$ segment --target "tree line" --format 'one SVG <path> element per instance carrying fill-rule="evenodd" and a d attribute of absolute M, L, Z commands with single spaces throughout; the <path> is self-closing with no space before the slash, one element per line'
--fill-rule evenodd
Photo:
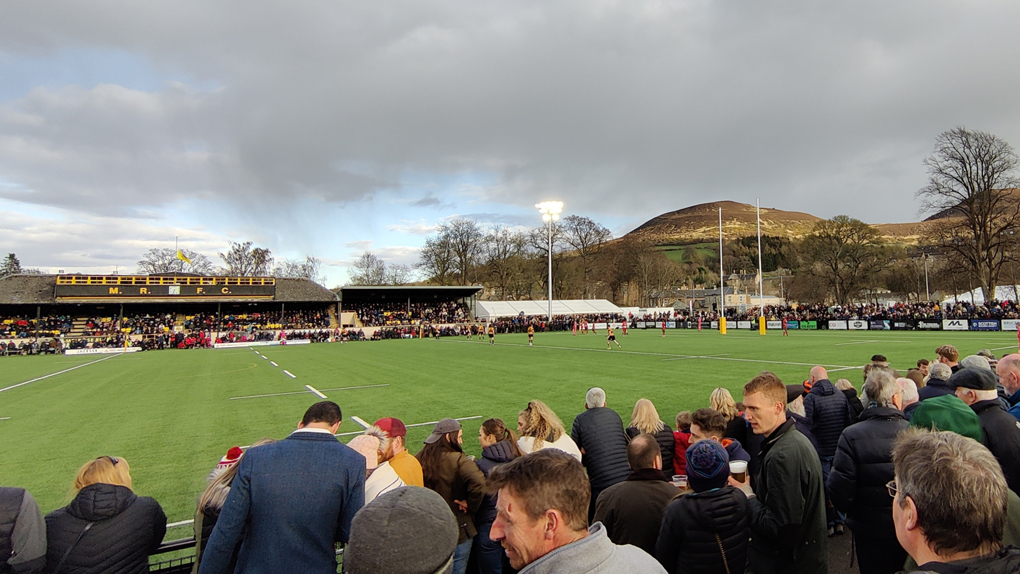
<path fill-rule="evenodd" d="M 139 273 L 148 274 L 191 273 L 203 275 L 222 275 L 243 277 L 252 276 L 269 276 L 285 278 L 304 278 L 325 286 L 326 279 L 321 270 L 322 262 L 317 258 L 308 256 L 303 259 L 274 258 L 270 249 L 255 246 L 250 242 L 230 242 L 228 251 L 217 253 L 223 266 L 216 266 L 204 255 L 188 249 L 179 250 L 190 263 L 179 258 L 177 250 L 169 248 L 154 248 L 145 253 L 137 263 Z"/>

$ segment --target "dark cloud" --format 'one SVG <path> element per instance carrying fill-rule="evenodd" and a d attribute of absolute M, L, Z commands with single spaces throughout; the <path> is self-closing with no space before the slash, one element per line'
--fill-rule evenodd
<path fill-rule="evenodd" d="M 156 70 L 218 88 L 204 91 L 173 83 L 154 93 L 108 85 L 39 89 L 0 105 L 0 179 L 25 187 L 21 191 L 0 185 L 0 197 L 103 214 L 130 215 L 183 198 L 227 200 L 244 209 L 253 201 L 282 207 L 295 195 L 344 204 L 403 187 L 403 174 L 480 174 L 493 179 L 481 192 L 484 199 L 525 208 L 548 196 L 565 200 L 573 213 L 653 215 L 717 198 L 753 202 L 756 196 L 771 205 L 828 216 L 845 213 L 871 221 L 909 220 L 917 214 L 913 192 L 924 184 L 923 160 L 938 133 L 960 124 L 993 132 L 1020 146 L 1020 74 L 1020 39 L 1013 29 L 1020 16 L 1017 2 L 935 3 L 920 0 L 809 4 L 791 0 L 765 3 L 571 0 L 470 3 L 437 0 L 399 3 L 276 3 L 258 0 L 244 4 L 192 0 L 163 5 L 133 2 L 69 3 L 54 11 L 39 3 L 12 3 L 0 21 L 0 55 L 38 57 L 77 47 L 102 47 L 142 55 Z M 426 194 L 416 207 L 441 208 L 443 199 Z M 251 217 L 274 217 L 274 210 L 258 210 Z"/>

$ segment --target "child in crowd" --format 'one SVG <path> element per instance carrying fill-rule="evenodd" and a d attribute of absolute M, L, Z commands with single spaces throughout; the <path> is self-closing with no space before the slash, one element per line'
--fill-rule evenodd
<path fill-rule="evenodd" d="M 675 421 L 677 430 L 674 431 L 674 441 L 675 441 L 673 462 L 674 474 L 686 474 L 686 451 L 690 445 L 691 431 L 690 433 L 691 419 L 691 411 L 683 411 L 677 414 Z"/>

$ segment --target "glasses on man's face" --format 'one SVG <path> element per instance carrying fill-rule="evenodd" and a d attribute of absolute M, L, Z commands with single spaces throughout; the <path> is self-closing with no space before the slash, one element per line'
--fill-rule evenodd
<path fill-rule="evenodd" d="M 891 480 L 885 485 L 887 489 L 889 496 L 893 498 L 897 497 L 898 489 L 896 485 L 895 480 Z"/>

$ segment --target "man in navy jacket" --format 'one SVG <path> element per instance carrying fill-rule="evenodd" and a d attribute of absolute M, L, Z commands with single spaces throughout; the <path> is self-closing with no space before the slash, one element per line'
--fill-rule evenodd
<path fill-rule="evenodd" d="M 199 569 L 200 574 L 226 574 L 234 549 L 241 543 L 235 572 L 256 574 L 287 571 L 292 572 L 334 574 L 337 568 L 335 543 L 348 541 L 351 521 L 364 502 L 365 458 L 337 440 L 334 436 L 341 424 L 341 411 L 338 405 L 328 400 L 310 406 L 295 432 L 282 441 L 251 449 L 242 459 L 223 509 L 210 538 Z"/>

